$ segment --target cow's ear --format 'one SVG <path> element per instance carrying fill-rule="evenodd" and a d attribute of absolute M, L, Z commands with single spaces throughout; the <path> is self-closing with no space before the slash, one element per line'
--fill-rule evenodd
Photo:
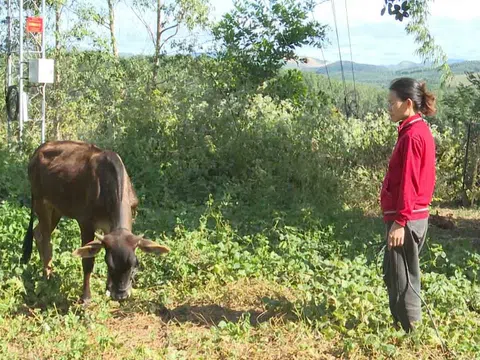
<path fill-rule="evenodd" d="M 138 244 L 137 245 L 142 251 L 159 255 L 170 252 L 170 250 L 167 246 L 161 245 L 153 241 L 147 239 L 139 238 Z"/>
<path fill-rule="evenodd" d="M 103 242 L 98 240 L 94 240 L 77 249 L 71 254 L 74 256 L 78 256 L 82 258 L 91 258 L 96 256 L 104 246 Z"/>

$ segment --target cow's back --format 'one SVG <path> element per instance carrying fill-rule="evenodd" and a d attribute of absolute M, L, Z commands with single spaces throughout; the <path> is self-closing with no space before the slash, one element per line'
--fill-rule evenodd
<path fill-rule="evenodd" d="M 65 216 L 76 218 L 86 215 L 94 204 L 99 194 L 97 169 L 95 167 L 95 159 L 102 155 L 104 151 L 93 145 L 81 142 L 65 141 L 45 143 L 36 150 L 29 164 L 28 171 L 32 189 L 32 195 L 34 199 L 41 199 L 50 203 Z"/>

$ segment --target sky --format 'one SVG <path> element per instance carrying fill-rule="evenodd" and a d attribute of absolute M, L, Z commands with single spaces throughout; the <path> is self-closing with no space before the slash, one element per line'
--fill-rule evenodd
<path fill-rule="evenodd" d="M 413 36 L 405 34 L 404 25 L 388 15 L 380 16 L 383 0 L 335 0 L 335 4 L 342 60 L 351 60 L 347 29 L 346 8 L 347 4 L 352 46 L 352 56 L 354 62 L 381 65 L 396 64 L 405 60 L 418 62 L 422 60 L 414 54 L 416 47 Z M 474 40 L 480 33 L 480 6 L 472 0 L 435 0 L 430 6 L 429 28 L 435 39 L 451 59 L 480 60 L 480 48 Z M 153 52 L 153 44 L 144 26 L 132 11 L 122 1 L 116 7 L 118 47 L 121 53 L 147 54 Z M 325 46 L 324 54 L 327 61 L 337 61 L 339 57 L 331 3 L 328 1 L 318 5 L 313 15 L 316 20 L 329 26 L 327 37 L 329 41 Z M 212 8 L 211 19 L 219 19 L 226 12 L 232 9 L 232 0 L 211 0 Z M 322 59 L 321 49 L 309 48 L 302 48 L 297 51 L 299 55 Z M 206 43 L 210 41 L 209 34 L 196 32 L 199 42 Z M 152 12 L 145 17 L 153 29 L 156 14 Z M 188 32 L 182 30 L 177 37 L 186 38 L 191 36 Z"/>

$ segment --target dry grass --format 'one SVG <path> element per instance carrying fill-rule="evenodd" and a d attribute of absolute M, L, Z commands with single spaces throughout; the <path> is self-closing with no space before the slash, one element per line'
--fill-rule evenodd
<path fill-rule="evenodd" d="M 459 239 L 464 240 L 466 239 L 471 241 L 476 246 L 480 248 L 480 212 L 475 209 L 464 209 L 442 208 L 432 208 L 432 214 L 437 214 L 446 219 L 449 219 L 454 225 L 453 229 L 442 229 L 437 226 L 430 226 L 431 230 L 435 237 L 442 239 L 455 240 Z"/>
<path fill-rule="evenodd" d="M 281 325 L 274 321 L 269 322 L 257 328 L 253 328 L 240 338 L 236 338 L 220 332 L 215 329 L 189 322 L 183 323 L 170 322 L 166 324 L 154 316 L 150 315 L 134 315 L 124 319 L 112 319 L 107 322 L 107 327 L 118 343 L 123 345 L 120 351 L 113 352 L 109 351 L 103 354 L 103 358 L 118 359 L 128 353 L 132 356 L 141 349 L 148 349 L 152 358 L 177 354 L 182 358 L 195 359 L 199 358 L 210 359 L 310 359 L 335 359 L 331 345 L 320 336 L 313 333 L 303 326 L 297 324 Z"/>
<path fill-rule="evenodd" d="M 265 281 L 243 279 L 221 287 L 213 285 L 206 287 L 204 291 L 181 302 L 173 303 L 171 309 L 163 308 L 152 314 L 151 308 L 139 313 L 139 305 L 135 306 L 136 312 L 118 308 L 103 324 L 121 347 L 118 351 L 109 349 L 101 357 L 107 359 L 133 358 L 140 355 L 144 358 L 159 359 L 163 358 L 186 359 L 330 359 L 340 358 L 332 342 L 326 341 L 321 335 L 302 323 L 288 322 L 288 314 L 268 312 L 263 298 L 296 300 L 290 290 Z M 235 325 L 233 330 L 221 329 L 221 322 Z"/>

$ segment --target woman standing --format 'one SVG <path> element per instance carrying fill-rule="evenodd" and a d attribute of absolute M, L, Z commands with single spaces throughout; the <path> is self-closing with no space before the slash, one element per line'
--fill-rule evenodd
<path fill-rule="evenodd" d="M 398 124 L 398 139 L 392 154 L 381 192 L 381 206 L 387 232 L 387 244 L 383 261 L 384 277 L 389 296 L 389 305 L 396 326 L 399 321 L 405 331 L 410 332 L 414 327 L 414 323 L 421 320 L 420 278 L 419 255 L 425 240 L 428 227 L 429 206 L 433 196 L 435 184 L 435 142 L 429 127 L 422 115 L 430 116 L 435 114 L 435 96 L 426 90 L 426 85 L 411 78 L 400 78 L 391 83 L 389 95 L 389 110 L 391 121 Z"/>

